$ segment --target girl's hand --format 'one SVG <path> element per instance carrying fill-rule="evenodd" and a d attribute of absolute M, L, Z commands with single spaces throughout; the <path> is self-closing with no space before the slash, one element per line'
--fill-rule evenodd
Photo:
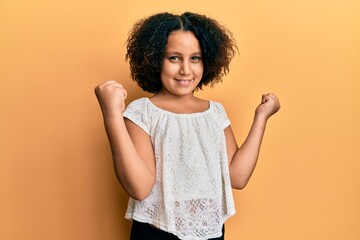
<path fill-rule="evenodd" d="M 114 80 L 109 80 L 95 87 L 95 93 L 100 105 L 101 109 L 102 110 L 104 115 L 109 115 L 111 116 L 124 113 L 125 107 L 125 100 L 127 96 L 127 92 L 120 83 L 119 83 Z"/>
<path fill-rule="evenodd" d="M 256 108 L 256 115 L 259 116 L 264 116 L 266 120 L 267 119 L 277 112 L 280 108 L 280 104 L 278 99 L 275 94 L 271 93 L 266 94 L 262 95 L 262 101 L 260 105 Z"/>

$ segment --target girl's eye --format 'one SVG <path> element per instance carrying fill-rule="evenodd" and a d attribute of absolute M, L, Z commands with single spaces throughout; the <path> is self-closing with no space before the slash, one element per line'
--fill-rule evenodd
<path fill-rule="evenodd" d="M 180 56 L 169 56 L 168 58 L 170 61 L 177 62 L 182 60 Z M 201 56 L 193 56 L 189 59 L 193 62 L 196 62 L 201 60 Z"/>
<path fill-rule="evenodd" d="M 201 56 L 194 56 L 192 57 L 191 58 L 192 61 L 197 61 L 201 60 Z"/>
<path fill-rule="evenodd" d="M 180 59 L 180 57 L 176 56 L 172 56 L 168 57 L 169 60 L 174 61 L 179 61 Z"/>

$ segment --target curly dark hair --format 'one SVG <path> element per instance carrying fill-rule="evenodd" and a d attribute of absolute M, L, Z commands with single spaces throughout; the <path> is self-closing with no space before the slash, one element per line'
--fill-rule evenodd
<path fill-rule="evenodd" d="M 197 90 L 211 83 L 211 85 L 221 81 L 222 76 L 229 72 L 229 65 L 237 50 L 236 43 L 232 36 L 232 33 L 222 26 L 215 20 L 204 15 L 188 12 L 178 15 L 165 12 L 156 14 L 138 21 L 134 26 L 130 32 L 127 41 L 127 49 L 126 60 L 129 60 L 132 79 L 145 91 L 152 93 L 157 93 L 162 89 L 162 85 L 160 75 L 164 59 L 165 51 L 169 33 L 177 30 L 192 31 L 199 42 L 202 53 L 202 57 L 204 69 L 202 78 L 196 89 Z"/>

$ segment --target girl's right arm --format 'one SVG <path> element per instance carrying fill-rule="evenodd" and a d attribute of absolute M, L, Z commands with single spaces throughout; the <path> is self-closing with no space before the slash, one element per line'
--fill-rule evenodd
<path fill-rule="evenodd" d="M 150 137 L 147 133 L 128 119 L 124 119 L 123 114 L 125 107 L 125 100 L 127 93 L 120 83 L 111 80 L 103 83 L 95 88 L 95 93 L 99 102 L 102 111 L 106 132 L 110 143 L 114 165 L 116 175 L 120 183 L 127 193 L 133 198 L 137 200 L 143 200 L 149 195 L 155 181 L 155 161 L 154 154 Z"/>

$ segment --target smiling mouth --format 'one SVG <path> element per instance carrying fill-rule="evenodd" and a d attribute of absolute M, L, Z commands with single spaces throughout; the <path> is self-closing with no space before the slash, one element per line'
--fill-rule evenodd
<path fill-rule="evenodd" d="M 192 79 L 174 79 L 181 84 L 188 84 L 193 81 L 192 80 Z"/>

